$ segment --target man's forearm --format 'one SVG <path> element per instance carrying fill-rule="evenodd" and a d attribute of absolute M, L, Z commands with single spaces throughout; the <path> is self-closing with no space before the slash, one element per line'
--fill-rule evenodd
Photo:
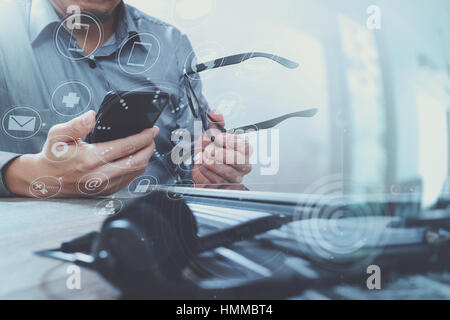
<path fill-rule="evenodd" d="M 3 187 L 5 188 L 9 195 L 27 196 L 29 194 L 28 190 L 30 182 L 30 177 L 32 177 L 33 171 L 33 155 L 22 155 L 16 157 L 7 163 L 2 169 L 2 173 Z"/>
<path fill-rule="evenodd" d="M 0 168 L 1 172 L 0 177 L 0 197 L 5 197 L 12 196 L 11 192 L 8 188 L 5 183 L 6 179 L 4 175 L 6 169 L 11 163 L 12 162 L 19 157 L 20 157 L 20 154 L 17 154 L 8 152 L 4 152 L 0 151 Z"/>

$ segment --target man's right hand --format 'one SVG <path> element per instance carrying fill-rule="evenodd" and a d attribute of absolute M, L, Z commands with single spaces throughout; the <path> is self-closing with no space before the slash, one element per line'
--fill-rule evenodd
<path fill-rule="evenodd" d="M 53 126 L 49 131 L 47 139 L 42 151 L 37 154 L 25 154 L 11 161 L 3 170 L 3 175 L 6 187 L 14 194 L 31 197 L 39 196 L 46 197 L 46 193 L 32 192 L 40 189 L 33 190 L 35 181 L 39 181 L 43 179 L 59 181 L 56 197 L 78 197 L 92 194 L 99 195 L 110 195 L 129 185 L 135 178 L 144 172 L 155 149 L 154 137 L 160 132 L 158 127 L 147 129 L 138 134 L 123 139 L 95 144 L 88 144 L 80 139 L 92 131 L 95 121 L 95 111 L 90 111 L 70 121 Z M 89 185 L 90 178 L 95 184 Z M 101 191 L 96 193 L 95 189 Z"/>

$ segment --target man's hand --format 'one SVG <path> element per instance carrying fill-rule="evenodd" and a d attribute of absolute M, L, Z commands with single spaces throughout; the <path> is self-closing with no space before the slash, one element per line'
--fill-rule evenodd
<path fill-rule="evenodd" d="M 214 124 L 211 124 L 211 129 L 204 133 L 196 144 L 194 159 L 194 168 L 192 174 L 194 182 L 198 187 L 230 189 L 247 189 L 242 185 L 243 177 L 253 170 L 249 160 L 252 153 L 252 149 L 248 141 L 236 135 L 227 133 L 223 133 L 219 130 L 214 128 Z M 210 115 L 218 124 L 225 128 L 224 117 L 215 111 L 212 111 Z M 211 136 L 214 136 L 214 142 L 211 141 Z"/>
<path fill-rule="evenodd" d="M 54 180 L 59 181 L 56 197 L 74 197 L 94 195 L 110 195 L 127 186 L 131 181 L 144 172 L 155 149 L 154 137 L 158 134 L 160 128 L 147 129 L 138 134 L 125 138 L 113 141 L 95 144 L 88 144 L 80 139 L 85 136 L 92 130 L 95 123 L 95 111 L 90 111 L 68 122 L 55 125 L 50 130 L 45 145 L 40 153 L 23 155 L 10 162 L 3 172 L 6 187 L 14 194 L 25 196 L 49 196 L 51 192 L 45 189 L 45 179 L 56 189 Z"/>

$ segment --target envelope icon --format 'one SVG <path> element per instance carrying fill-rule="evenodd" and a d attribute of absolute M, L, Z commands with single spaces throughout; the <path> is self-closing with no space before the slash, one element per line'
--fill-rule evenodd
<path fill-rule="evenodd" d="M 8 130 L 25 131 L 33 132 L 35 130 L 36 118 L 37 117 L 27 116 L 10 115 L 9 118 L 8 126 Z"/>

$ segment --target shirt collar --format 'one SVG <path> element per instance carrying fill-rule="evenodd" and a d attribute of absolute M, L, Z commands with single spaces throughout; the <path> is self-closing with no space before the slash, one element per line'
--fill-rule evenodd
<path fill-rule="evenodd" d="M 117 9 L 118 11 L 117 24 L 115 32 L 110 39 L 109 39 L 99 48 L 94 52 L 95 57 L 104 56 L 109 56 L 115 52 L 131 37 L 139 34 L 137 26 L 135 21 L 139 18 L 135 16 L 134 17 L 132 8 L 128 6 L 122 1 L 119 5 Z M 137 36 L 135 41 L 139 41 L 139 36 Z M 147 50 L 146 48 L 143 49 Z"/>
<path fill-rule="evenodd" d="M 31 3 L 29 31 L 31 42 L 34 42 L 37 38 L 47 26 L 53 23 L 59 23 L 60 20 L 56 12 L 48 0 L 32 0 Z"/>
<path fill-rule="evenodd" d="M 116 32 L 117 38 L 122 40 L 131 36 L 138 34 L 138 28 L 135 21 L 136 17 L 133 16 L 131 8 L 129 6 L 125 5 L 123 1 L 119 4 L 118 11 L 119 13 L 118 18 L 118 22 Z"/>

